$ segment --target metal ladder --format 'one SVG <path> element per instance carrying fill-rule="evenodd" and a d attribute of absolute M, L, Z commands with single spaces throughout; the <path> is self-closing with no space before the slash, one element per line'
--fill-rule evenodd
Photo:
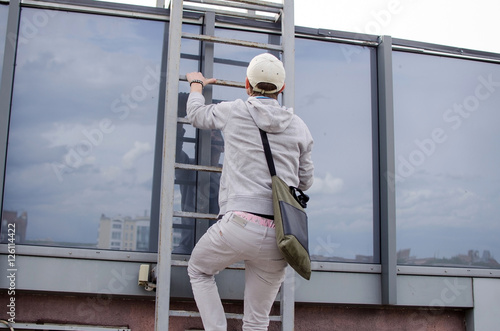
<path fill-rule="evenodd" d="M 206 166 L 180 164 L 175 162 L 175 148 L 170 144 L 176 141 L 177 123 L 189 123 L 183 118 L 178 118 L 178 104 L 179 80 L 185 81 L 186 77 L 179 74 L 181 47 L 181 38 L 193 39 L 211 43 L 220 43 L 250 47 L 281 53 L 286 72 L 286 90 L 283 94 L 283 104 L 289 107 L 294 107 L 294 53 L 295 47 L 294 4 L 293 0 L 285 0 L 281 3 L 257 0 L 171 0 L 170 7 L 169 39 L 168 44 L 164 126 L 163 137 L 163 156 L 161 176 L 161 189 L 159 223 L 158 262 L 155 272 L 157 277 L 155 317 L 155 331 L 167 331 L 169 327 L 169 316 L 199 316 L 198 312 L 176 311 L 170 309 L 170 292 L 171 266 L 187 265 L 186 263 L 172 259 L 173 228 L 173 217 L 187 217 L 204 220 L 215 219 L 216 215 L 206 213 L 174 211 L 173 203 L 174 199 L 174 182 L 173 169 L 181 169 L 214 172 L 220 172 L 221 168 Z M 212 35 L 200 35 L 182 32 L 182 19 L 184 9 L 213 13 L 211 18 L 215 21 L 215 15 L 234 16 L 252 20 L 269 20 L 275 22 L 281 19 L 281 45 L 260 43 L 216 37 Z M 293 269 L 287 267 L 285 280 L 280 291 L 280 316 L 270 316 L 271 321 L 281 321 L 281 330 L 290 331 L 294 329 L 294 301 L 295 275 Z M 215 85 L 231 86 L 244 88 L 244 83 L 222 80 L 218 80 Z M 205 68 L 203 74 L 207 77 L 212 77 L 211 68 Z M 226 314 L 227 318 L 242 318 L 240 314 Z M 200 4 L 217 6 L 209 9 L 203 9 Z M 232 11 L 231 8 L 245 9 L 245 12 Z M 258 13 L 267 13 L 266 16 Z"/>

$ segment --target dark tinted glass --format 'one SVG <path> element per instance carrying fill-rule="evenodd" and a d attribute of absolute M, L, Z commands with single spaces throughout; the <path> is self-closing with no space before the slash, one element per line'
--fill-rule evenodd
<path fill-rule="evenodd" d="M 466 60 L 398 52 L 394 52 L 393 59 L 394 80 L 396 173 L 392 179 L 396 184 L 398 263 L 415 265 L 470 266 L 499 268 L 500 248 L 500 224 L 496 219 L 500 211 L 499 196 L 500 170 L 500 158 L 498 152 L 500 137 L 498 126 L 500 122 L 500 65 Z"/>
<path fill-rule="evenodd" d="M 295 88 L 295 112 L 307 123 L 314 139 L 313 159 L 315 166 L 315 183 L 307 193 L 311 196 L 308 206 L 309 224 L 309 249 L 313 259 L 323 261 L 378 262 L 374 249 L 378 242 L 374 243 L 372 135 L 372 105 L 373 101 L 372 88 L 376 83 L 372 65 L 375 54 L 373 49 L 365 47 L 301 39 L 296 39 Z"/>
<path fill-rule="evenodd" d="M 24 239 L 16 243 L 129 250 L 149 250 L 149 222 L 159 84 L 164 23 L 159 22 L 57 11 L 23 8 L 21 14 L 20 36 L 16 62 L 15 80 L 10 121 L 3 212 L 7 216 L 25 226 L 18 229 Z M 28 30 L 31 23 L 37 28 Z"/>

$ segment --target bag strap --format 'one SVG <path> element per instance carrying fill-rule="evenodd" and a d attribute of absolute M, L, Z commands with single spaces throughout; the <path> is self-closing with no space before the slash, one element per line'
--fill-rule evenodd
<path fill-rule="evenodd" d="M 259 128 L 263 146 L 271 177 L 276 176 L 276 172 L 272 155 L 270 146 L 266 132 Z M 299 189 L 293 186 L 289 186 L 290 192 L 295 199 L 303 208 L 307 208 L 307 203 L 309 200 L 309 196 Z"/>
<path fill-rule="evenodd" d="M 266 158 L 271 176 L 271 177 L 276 175 L 276 172 L 272 155 L 271 150 L 266 132 L 259 128 L 260 133 L 263 145 Z"/>

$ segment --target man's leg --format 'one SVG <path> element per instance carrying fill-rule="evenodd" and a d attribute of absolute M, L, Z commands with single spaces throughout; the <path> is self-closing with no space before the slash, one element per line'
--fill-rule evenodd
<path fill-rule="evenodd" d="M 264 244 L 262 251 L 267 252 L 255 260 L 245 261 L 245 285 L 244 308 L 243 331 L 253 331 L 268 330 L 269 320 L 269 314 L 278 292 L 283 281 L 287 264 L 281 255 L 277 247 L 273 248 L 276 245 L 274 235 L 271 243 Z"/>
<path fill-rule="evenodd" d="M 214 276 L 229 265 L 238 261 L 239 253 L 229 246 L 224 238 L 223 226 L 220 226 L 224 219 L 209 228 L 196 245 L 192 253 L 188 266 L 188 272 L 190 279 L 195 300 L 202 318 L 203 323 L 206 331 L 227 331 L 227 324 L 223 307 L 220 298 Z"/>

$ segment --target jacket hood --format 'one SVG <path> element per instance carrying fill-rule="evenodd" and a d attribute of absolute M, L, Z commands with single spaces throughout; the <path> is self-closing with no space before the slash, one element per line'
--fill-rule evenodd
<path fill-rule="evenodd" d="M 269 98 L 249 97 L 247 101 L 249 111 L 253 119 L 259 128 L 270 133 L 279 133 L 284 131 L 288 127 L 294 116 L 292 109 L 280 106 L 277 100 Z"/>

